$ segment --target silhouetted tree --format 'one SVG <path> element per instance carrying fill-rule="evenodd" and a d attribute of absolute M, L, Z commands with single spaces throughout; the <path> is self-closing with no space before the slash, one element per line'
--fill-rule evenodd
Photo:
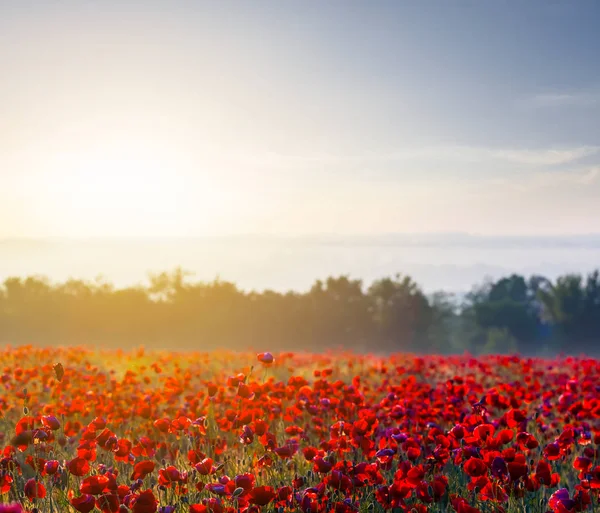
<path fill-rule="evenodd" d="M 427 332 L 432 320 L 433 312 L 426 297 L 415 282 L 408 276 L 403 277 L 399 274 L 394 278 L 386 278 L 376 281 L 367 290 L 373 306 L 373 318 L 376 324 L 380 339 L 384 347 L 389 350 L 428 350 L 427 341 Z"/>
<path fill-rule="evenodd" d="M 573 274 L 560 277 L 553 282 L 541 276 L 524 277 L 515 275 L 484 283 L 471 291 L 462 302 L 442 291 L 427 297 L 410 277 L 400 275 L 375 281 L 365 290 L 361 281 L 344 276 L 332 277 L 316 282 L 308 292 L 242 291 L 233 283 L 217 279 L 210 282 L 193 281 L 190 274 L 179 268 L 173 271 L 150 275 L 148 284 L 117 289 L 101 279 L 93 281 L 71 280 L 55 285 L 44 277 L 8 278 L 0 287 L 0 343 L 77 344 L 83 343 L 119 347 L 143 344 L 153 347 L 170 348 L 305 350 L 317 351 L 337 347 L 368 351 L 461 352 L 510 352 L 539 353 L 549 350 L 572 352 L 600 352 L 600 273 L 596 271 L 585 277 Z"/>
<path fill-rule="evenodd" d="M 558 349 L 571 352 L 584 351 L 591 347 L 600 345 L 600 273 L 596 271 L 584 278 L 578 274 L 571 274 L 559 277 L 554 285 L 550 284 L 546 289 L 538 291 L 539 297 L 545 308 L 546 315 L 551 325 L 554 345 Z"/>

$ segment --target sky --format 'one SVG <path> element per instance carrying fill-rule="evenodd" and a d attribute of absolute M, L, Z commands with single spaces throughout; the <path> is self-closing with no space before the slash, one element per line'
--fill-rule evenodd
<path fill-rule="evenodd" d="M 468 1 L 243 1 L 116 1 L 2 0 L 0 10 L 0 237 L 156 237 L 226 234 L 357 234 L 466 232 L 489 236 L 598 233 L 600 214 L 600 1 L 591 0 Z"/>

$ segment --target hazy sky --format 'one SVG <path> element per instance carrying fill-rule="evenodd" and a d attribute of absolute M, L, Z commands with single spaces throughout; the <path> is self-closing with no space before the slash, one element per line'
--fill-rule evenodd
<path fill-rule="evenodd" d="M 117 1 L 1 0 L 0 13 L 0 236 L 192 235 L 218 233 L 355 233 L 463 231 L 486 234 L 582 233 L 600 231 L 600 4 L 597 0 L 459 1 L 211 1 Z"/>

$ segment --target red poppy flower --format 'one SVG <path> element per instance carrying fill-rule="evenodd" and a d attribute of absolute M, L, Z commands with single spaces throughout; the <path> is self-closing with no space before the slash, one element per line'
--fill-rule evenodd
<path fill-rule="evenodd" d="M 254 398 L 254 393 L 251 387 L 241 382 L 238 386 L 237 395 L 245 399 L 250 399 Z"/>
<path fill-rule="evenodd" d="M 85 478 L 82 482 L 80 486 L 80 492 L 83 494 L 93 495 L 97 495 L 102 494 L 109 482 L 109 478 L 104 475 L 93 475 Z"/>
<path fill-rule="evenodd" d="M 548 486 L 550 486 L 552 479 L 552 470 L 550 465 L 548 462 L 541 460 L 537 465 L 535 475 L 536 480 L 541 484 Z"/>
<path fill-rule="evenodd" d="M 240 488 L 247 492 L 251 490 L 254 485 L 255 481 L 254 475 L 249 473 L 245 473 L 235 477 L 234 482 L 236 488 Z"/>
<path fill-rule="evenodd" d="M 463 467 L 465 472 L 472 478 L 480 477 L 488 474 L 488 468 L 483 460 L 472 457 L 465 462 Z"/>
<path fill-rule="evenodd" d="M 96 506 L 104 513 L 118 513 L 120 506 L 120 502 L 118 494 L 105 494 L 99 496 L 96 500 Z"/>
<path fill-rule="evenodd" d="M 548 502 L 548 505 L 553 512 L 558 513 L 571 513 L 575 506 L 575 501 L 570 498 L 569 491 L 564 488 L 558 490 L 552 494 Z"/>
<path fill-rule="evenodd" d="M 212 473 L 213 469 L 213 460 L 210 458 L 204 458 L 202 461 L 197 464 L 196 464 L 194 468 L 202 475 L 208 475 Z"/>
<path fill-rule="evenodd" d="M 3 493 L 7 493 L 9 492 L 11 488 L 11 484 L 13 483 L 13 477 L 8 474 L 3 474 L 5 475 L 0 474 L 0 492 Z"/>
<path fill-rule="evenodd" d="M 175 466 L 169 466 L 169 467 L 159 470 L 159 484 L 163 486 L 169 486 L 173 483 L 182 482 L 186 479 L 184 477 Z"/>
<path fill-rule="evenodd" d="M 321 457 L 318 457 L 313 460 L 314 464 L 313 468 L 315 472 L 322 473 L 326 473 L 330 472 L 333 467 L 333 465 L 331 462 L 327 461 Z"/>
<path fill-rule="evenodd" d="M 60 429 L 60 423 L 56 417 L 52 415 L 47 415 L 49 416 L 43 416 L 41 419 L 43 425 L 48 428 L 52 430 L 56 430 Z"/>
<path fill-rule="evenodd" d="M 557 460 L 561 457 L 561 453 L 559 444 L 555 442 L 555 443 L 548 444 L 544 449 L 544 454 L 545 458 L 551 461 Z"/>
<path fill-rule="evenodd" d="M 32 478 L 25 483 L 24 488 L 24 492 L 28 499 L 33 501 L 36 499 L 43 499 L 46 495 L 46 489 L 44 485 Z"/>
<path fill-rule="evenodd" d="M 500 502 L 504 502 L 508 500 L 508 496 L 501 484 L 495 481 L 489 481 L 482 489 L 480 492 L 480 496 L 482 500 L 489 501 Z"/>
<path fill-rule="evenodd" d="M 216 395 L 218 391 L 218 387 L 214 384 L 213 385 L 212 383 L 207 386 L 208 390 L 208 396 L 212 398 L 212 397 L 216 396 Z"/>
<path fill-rule="evenodd" d="M 155 463 L 149 460 L 145 460 L 139 462 L 135 464 L 133 472 L 130 478 L 131 480 L 144 479 L 148 475 L 154 471 L 155 467 Z"/>
<path fill-rule="evenodd" d="M 43 475 L 55 475 L 58 470 L 59 466 L 59 462 L 56 460 L 49 460 L 44 463 Z"/>
<path fill-rule="evenodd" d="M 152 490 L 146 490 L 133 497 L 130 503 L 131 509 L 133 513 L 155 513 L 157 510 L 158 504 Z"/>
<path fill-rule="evenodd" d="M 586 472 L 590 469 L 592 464 L 592 460 L 586 457 L 578 457 L 574 460 L 573 465 L 573 467 L 581 472 Z"/>
<path fill-rule="evenodd" d="M 269 486 L 261 486 L 255 488 L 251 490 L 248 496 L 248 501 L 252 504 L 260 506 L 264 506 L 268 504 L 275 498 L 276 494 L 273 488 Z"/>
<path fill-rule="evenodd" d="M 87 474 L 90 470 L 90 466 L 88 460 L 80 457 L 77 457 L 70 461 L 66 463 L 66 467 L 71 474 L 81 477 Z"/>
<path fill-rule="evenodd" d="M 169 419 L 163 418 L 159 419 L 154 422 L 154 426 L 160 431 L 164 433 L 168 432 L 171 425 L 171 421 Z"/>
<path fill-rule="evenodd" d="M 463 498 L 457 497 L 453 497 L 455 498 L 451 498 L 451 503 L 453 507 L 457 513 L 481 513 L 481 511 L 477 508 L 470 506 L 468 502 Z"/>
<path fill-rule="evenodd" d="M 84 494 L 78 497 L 75 497 L 70 500 L 70 502 L 74 509 L 81 513 L 88 513 L 94 509 L 96 505 L 95 500 L 93 496 Z"/>

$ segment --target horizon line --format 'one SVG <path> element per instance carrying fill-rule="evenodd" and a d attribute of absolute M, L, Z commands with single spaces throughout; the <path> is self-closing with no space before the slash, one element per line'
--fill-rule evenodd
<path fill-rule="evenodd" d="M 583 234 L 525 235 L 521 234 L 507 235 L 492 235 L 463 232 L 388 232 L 375 234 L 356 233 L 352 234 L 321 233 L 301 234 L 257 233 L 186 235 L 96 236 L 32 236 L 0 237 L 0 245 L 7 246 L 13 245 L 72 244 L 84 246 L 98 244 L 119 244 L 128 245 L 161 243 L 166 245 L 204 243 L 237 243 L 246 244 L 254 242 L 272 243 L 311 244 L 327 246 L 438 247 L 442 246 L 453 247 L 481 248 L 499 247 L 510 249 L 543 247 L 591 249 L 600 249 L 600 232 Z"/>
<path fill-rule="evenodd" d="M 0 235 L 0 241 L 19 240 L 74 240 L 78 241 L 97 240 L 183 239 L 230 238 L 245 238 L 249 237 L 272 238 L 314 238 L 318 237 L 331 238 L 381 238 L 395 236 L 407 237 L 412 236 L 440 237 L 449 236 L 455 236 L 486 239 L 566 239 L 596 237 L 600 237 L 600 231 L 596 232 L 568 233 L 561 232 L 553 233 L 510 233 L 488 234 L 478 232 L 460 231 L 392 231 L 375 233 L 357 232 L 346 233 L 326 232 L 287 233 L 283 232 L 246 232 L 214 233 L 179 235 L 74 235 Z"/>

